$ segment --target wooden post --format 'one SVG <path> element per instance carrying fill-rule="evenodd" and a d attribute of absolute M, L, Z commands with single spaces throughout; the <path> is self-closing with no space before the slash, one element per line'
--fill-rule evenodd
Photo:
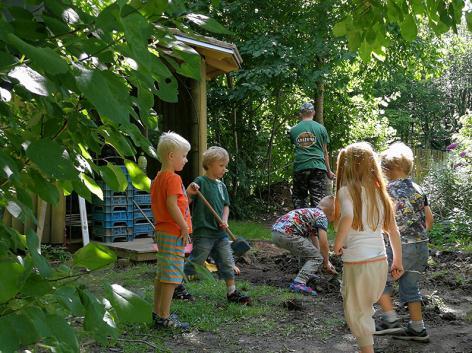
<path fill-rule="evenodd" d="M 64 244 L 65 240 L 65 223 L 66 205 L 66 201 L 65 197 L 61 191 L 58 203 L 52 207 L 51 214 L 51 233 L 50 242 L 56 244 Z"/>
<path fill-rule="evenodd" d="M 204 58 L 202 57 L 200 68 L 201 77 L 200 81 L 194 81 L 192 89 L 192 99 L 194 104 L 193 117 L 192 121 L 193 125 L 192 134 L 192 151 L 193 149 L 192 157 L 194 162 L 192 171 L 193 177 L 203 174 L 204 171 L 202 165 L 202 154 L 207 148 L 207 101 L 206 78 L 206 63 Z"/>
<path fill-rule="evenodd" d="M 39 244 L 41 244 L 42 239 L 43 235 L 46 218 L 47 207 L 48 205 L 46 201 L 43 201 L 38 195 L 37 202 L 38 200 L 37 213 L 38 222 L 37 226 L 37 230 L 36 232 L 39 239 Z"/>

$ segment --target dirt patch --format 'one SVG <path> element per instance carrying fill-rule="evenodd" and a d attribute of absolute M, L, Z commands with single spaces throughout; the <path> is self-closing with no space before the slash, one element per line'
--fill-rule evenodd
<path fill-rule="evenodd" d="M 303 352 L 320 353 L 324 352 L 337 353 L 355 351 L 355 341 L 343 319 L 342 299 L 339 292 L 340 278 L 319 272 L 318 277 L 310 284 L 318 291 L 319 296 L 315 298 L 304 297 L 300 300 L 289 299 L 281 305 L 285 308 L 285 314 L 281 317 L 263 317 L 253 318 L 261 329 L 249 334 L 245 328 L 255 323 L 247 322 L 237 322 L 213 333 L 203 332 L 195 332 L 169 340 L 168 345 L 173 352 L 210 352 L 214 353 L 251 352 Z M 439 252 L 433 251 L 430 259 L 431 267 L 424 277 L 421 286 L 424 297 L 424 317 L 431 339 L 430 343 L 420 343 L 399 341 L 387 336 L 375 337 L 375 352 L 380 353 L 441 353 L 445 352 L 460 353 L 472 353 L 472 275 L 472 264 L 470 254 L 455 252 Z M 237 263 L 241 270 L 240 278 L 256 285 L 264 284 L 286 289 L 302 264 L 287 251 L 279 249 L 269 242 L 257 241 L 252 244 L 253 250 L 243 258 L 238 258 Z M 402 323 L 406 325 L 409 319 L 407 309 L 395 302 Z M 342 265 L 338 257 L 331 259 L 337 269 L 341 270 Z M 263 329 L 266 321 L 271 321 L 270 329 Z"/>

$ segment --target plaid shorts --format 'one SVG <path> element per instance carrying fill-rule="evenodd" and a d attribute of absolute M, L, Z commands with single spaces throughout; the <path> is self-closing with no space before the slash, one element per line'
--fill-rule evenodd
<path fill-rule="evenodd" d="M 158 267 L 157 278 L 160 282 L 174 284 L 180 284 L 183 279 L 184 260 L 185 258 L 183 241 L 179 236 L 155 232 L 155 237 L 158 247 L 157 261 Z"/>

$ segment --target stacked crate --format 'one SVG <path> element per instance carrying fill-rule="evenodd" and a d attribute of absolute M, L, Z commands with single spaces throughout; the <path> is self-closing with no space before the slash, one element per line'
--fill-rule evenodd
<path fill-rule="evenodd" d="M 140 237 L 145 236 L 152 236 L 154 229 L 153 225 L 149 223 L 146 217 L 152 222 L 153 222 L 153 214 L 151 208 L 151 201 L 150 194 L 144 191 L 133 188 L 133 200 L 139 207 L 134 206 L 133 211 L 133 234 L 132 238 Z M 145 218 L 142 213 L 143 212 L 146 216 Z M 140 208 L 142 212 L 139 209 Z"/>
<path fill-rule="evenodd" d="M 127 188 L 124 192 L 115 192 L 103 182 L 96 182 L 103 189 L 103 200 L 93 196 L 92 213 L 93 226 L 95 238 L 103 242 L 126 241 L 131 240 L 133 236 L 133 189 L 130 182 L 130 178 L 124 166 L 120 167 L 125 174 L 129 184 Z"/>

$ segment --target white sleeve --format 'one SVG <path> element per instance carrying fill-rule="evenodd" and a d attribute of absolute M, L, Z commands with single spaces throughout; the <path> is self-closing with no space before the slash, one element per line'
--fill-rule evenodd
<path fill-rule="evenodd" d="M 338 190 L 337 195 L 337 197 L 339 201 L 340 207 L 340 217 L 347 216 L 353 217 L 354 213 L 353 212 L 353 204 L 351 196 L 347 188 L 348 187 L 342 187 Z"/>

